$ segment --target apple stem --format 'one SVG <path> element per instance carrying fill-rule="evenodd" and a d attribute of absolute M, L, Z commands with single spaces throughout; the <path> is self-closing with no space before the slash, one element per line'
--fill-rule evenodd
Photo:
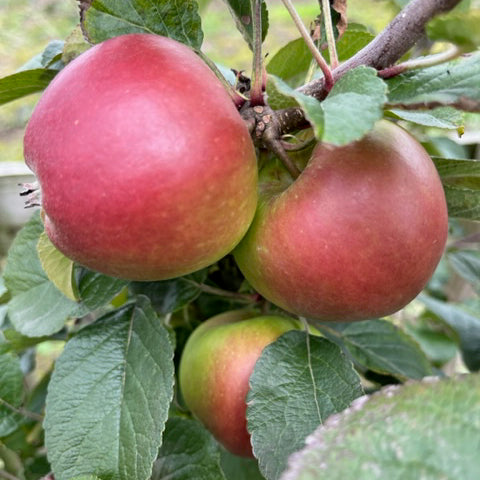
<path fill-rule="evenodd" d="M 309 32 L 303 23 L 298 13 L 290 0 L 282 0 L 291 17 L 309 49 L 324 75 L 324 89 L 328 92 L 333 88 L 334 82 L 332 71 L 315 44 L 315 43 L 311 37 Z"/>
<path fill-rule="evenodd" d="M 253 43 L 254 56 L 253 56 L 252 79 L 252 85 L 250 95 L 250 102 L 251 106 L 261 106 L 265 105 L 263 91 L 263 80 L 264 74 L 262 54 L 262 14 L 261 10 L 262 4 L 262 0 L 250 0 L 252 13 Z"/>
<path fill-rule="evenodd" d="M 287 153 L 280 139 L 272 138 L 268 138 L 264 140 L 266 145 L 280 160 L 293 179 L 298 178 L 301 172 L 300 171 L 292 160 Z"/>
<path fill-rule="evenodd" d="M 324 22 L 326 35 L 330 60 L 330 65 L 331 69 L 335 69 L 339 64 L 334 33 L 332 21 L 331 14 L 330 0 L 321 0 L 321 4 L 323 13 Z"/>

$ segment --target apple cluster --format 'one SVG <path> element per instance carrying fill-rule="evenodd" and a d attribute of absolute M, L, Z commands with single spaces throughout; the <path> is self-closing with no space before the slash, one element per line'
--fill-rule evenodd
<path fill-rule="evenodd" d="M 151 34 L 131 34 L 113 38 L 91 48 L 60 72 L 43 94 L 29 122 L 25 137 L 25 159 L 40 183 L 45 230 L 54 245 L 68 257 L 82 265 L 111 276 L 140 281 L 162 280 L 182 276 L 212 264 L 231 252 L 250 285 L 272 303 L 292 314 L 327 321 L 353 321 L 388 315 L 402 308 L 424 288 L 441 258 L 447 237 L 447 208 L 442 185 L 431 159 L 415 138 L 394 123 L 381 121 L 363 139 L 341 147 L 319 143 L 298 179 L 284 184 L 258 171 L 255 148 L 245 123 L 219 79 L 191 49 L 173 40 Z M 254 317 L 243 312 L 231 312 L 206 321 L 189 337 L 180 366 L 180 385 L 187 404 L 228 450 L 240 455 L 252 455 L 245 415 L 248 379 L 263 348 L 287 330 L 299 328 L 298 321 L 283 317 Z"/>
<path fill-rule="evenodd" d="M 400 309 L 417 295 L 431 276 L 443 252 L 447 233 L 447 209 L 441 182 L 427 153 L 413 137 L 396 125 L 382 121 L 362 140 L 340 147 L 319 143 L 307 166 L 294 184 L 260 189 L 263 193 L 257 203 L 257 171 L 255 149 L 245 124 L 219 79 L 191 49 L 173 40 L 151 34 L 129 34 L 98 44 L 69 64 L 46 89 L 31 118 L 25 136 L 25 159 L 41 184 L 45 229 L 52 242 L 70 259 L 105 274 L 135 280 L 160 280 L 181 276 L 212 264 L 241 244 L 234 251 L 238 265 L 251 285 L 266 298 L 291 313 L 326 320 L 356 320 L 384 316 Z"/>

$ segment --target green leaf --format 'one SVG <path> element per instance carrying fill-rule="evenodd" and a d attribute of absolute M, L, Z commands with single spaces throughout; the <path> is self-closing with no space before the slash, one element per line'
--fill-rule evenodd
<path fill-rule="evenodd" d="M 475 53 L 458 60 L 427 68 L 410 71 L 387 80 L 389 92 L 388 99 L 390 106 L 400 105 L 407 108 L 432 107 L 448 105 L 464 110 L 480 111 L 480 91 L 478 87 L 480 80 L 480 53 Z"/>
<path fill-rule="evenodd" d="M 39 337 L 55 333 L 62 329 L 66 321 L 70 318 L 84 315 L 106 304 L 126 285 L 126 281 L 113 278 L 98 273 L 80 269 L 77 281 L 80 302 L 76 302 L 66 296 L 51 282 L 43 269 L 37 251 L 37 244 L 44 230 L 40 216 L 37 211 L 18 234 L 9 251 L 4 276 L 6 286 L 13 297 L 8 304 L 8 313 L 10 321 L 17 331 L 29 337 Z M 70 263 L 65 260 L 65 265 L 70 269 Z"/>
<path fill-rule="evenodd" d="M 54 40 L 49 42 L 44 51 L 34 57 L 23 65 L 18 71 L 34 70 L 43 68 L 47 69 L 60 70 L 64 67 L 64 63 L 61 60 L 61 58 L 64 46 L 64 41 Z"/>
<path fill-rule="evenodd" d="M 20 367 L 20 362 L 18 357 L 10 353 L 4 353 L 0 355 L 0 437 L 4 437 L 16 430 L 23 419 L 15 410 L 15 409 L 21 405 L 23 396 L 23 374 Z"/>
<path fill-rule="evenodd" d="M 221 467 L 227 480 L 264 480 L 265 477 L 260 473 L 257 462 L 255 459 L 240 457 L 229 452 L 222 448 L 221 453 Z"/>
<path fill-rule="evenodd" d="M 418 111 L 395 109 L 390 110 L 390 113 L 396 117 L 419 125 L 438 128 L 456 130 L 463 126 L 464 122 L 462 112 L 450 107 L 442 107 L 431 110 L 422 110 Z"/>
<path fill-rule="evenodd" d="M 312 125 L 317 139 L 337 145 L 344 145 L 361 138 L 372 129 L 376 121 L 383 117 L 383 105 L 386 100 L 386 85 L 383 80 L 377 77 L 376 71 L 371 68 L 362 66 L 349 71 L 342 77 L 337 82 L 325 100 L 321 103 L 314 98 L 305 95 L 293 90 L 278 78 L 270 77 L 271 88 L 275 89 L 274 95 L 279 98 L 278 94 L 292 98 L 304 111 L 307 118 Z M 267 92 L 270 98 L 270 91 L 267 83 Z M 286 107 L 284 102 L 280 108 Z"/>
<path fill-rule="evenodd" d="M 428 360 L 419 346 L 410 336 L 389 321 L 376 319 L 346 324 L 340 329 L 341 339 L 345 346 L 356 362 L 367 369 L 383 374 L 389 374 L 401 379 L 419 379 L 432 373 Z M 317 326 L 322 332 L 322 325 Z"/>
<path fill-rule="evenodd" d="M 21 404 L 23 392 L 23 375 L 20 366 L 19 358 L 16 355 L 9 353 L 0 355 L 0 403 L 7 403 L 12 406 L 17 407 Z"/>
<path fill-rule="evenodd" d="M 303 81 L 312 61 L 312 55 L 305 43 L 302 37 L 290 42 L 280 49 L 269 61 L 266 68 L 268 73 L 280 78 L 290 86 L 296 87 Z"/>
<path fill-rule="evenodd" d="M 445 180 L 454 180 L 458 183 L 459 178 L 460 179 L 476 177 L 474 178 L 480 178 L 480 161 L 465 159 L 460 159 L 438 158 L 434 157 L 433 160 L 441 178 Z"/>
<path fill-rule="evenodd" d="M 473 251 L 463 250 L 461 251 L 454 251 L 448 253 L 447 257 L 451 265 L 457 273 L 470 283 L 474 288 L 476 292 L 480 294 L 480 251 Z"/>
<path fill-rule="evenodd" d="M 323 338 L 308 335 L 301 331 L 290 331 L 265 348 L 257 362 L 250 380 L 250 389 L 247 399 L 247 413 L 248 429 L 251 435 L 254 454 L 258 459 L 261 472 L 269 480 L 277 479 L 285 467 L 288 456 L 303 446 L 305 437 L 309 434 L 330 415 L 348 407 L 352 400 L 363 394 L 358 376 L 338 346 Z"/>
<path fill-rule="evenodd" d="M 86 269 L 82 267 L 77 267 L 76 272 L 79 297 L 82 305 L 86 313 L 97 309 L 108 304 L 129 282 L 125 280 L 107 276 L 103 274 Z"/>
<path fill-rule="evenodd" d="M 56 480 L 66 480 L 76 476 L 92 474 L 112 480 L 148 479 L 158 451 L 173 391 L 173 352 L 168 333 L 144 296 L 136 301 L 110 313 L 80 331 L 77 336 L 70 340 L 57 361 L 48 390 L 45 424 L 46 445 Z"/>
<path fill-rule="evenodd" d="M 352 29 L 348 29 L 338 41 L 336 45 L 338 58 L 340 62 L 347 60 L 373 40 L 376 37 L 370 32 L 354 28 Z M 323 53 L 325 58 L 329 63 L 329 54 L 327 49 Z"/>
<path fill-rule="evenodd" d="M 254 37 L 251 5 L 249 0 L 223 0 L 227 5 L 234 20 L 237 28 L 243 36 L 251 49 L 253 50 Z M 268 30 L 268 13 L 266 4 L 264 0 L 262 0 L 262 9 L 261 13 L 262 19 L 262 40 L 265 40 Z"/>
<path fill-rule="evenodd" d="M 306 441 L 307 446 L 289 459 L 289 468 L 281 478 L 285 480 L 343 480 L 408 479 L 436 480 L 445 479 L 480 479 L 480 465 L 478 458 L 480 431 L 480 375 L 467 375 L 460 378 L 409 384 L 404 386 L 389 387 L 370 397 L 363 397 L 354 402 L 350 409 L 332 417 L 312 435 Z"/>
<path fill-rule="evenodd" d="M 268 73 L 282 79 L 290 86 L 294 87 L 298 86 L 303 82 L 310 67 L 313 59 L 312 55 L 303 38 L 298 38 L 288 43 L 279 50 L 269 61 L 266 68 Z M 343 61 L 351 57 L 370 42 L 375 37 L 371 33 L 361 30 L 347 30 L 343 35 L 336 45 L 339 61 Z M 323 53 L 327 62 L 329 58 L 327 49 Z"/>
<path fill-rule="evenodd" d="M 203 38 L 203 33 L 201 29 L 201 21 L 198 11 L 198 4 L 193 0 L 172 1 L 164 0 L 131 0 L 127 2 L 120 2 L 116 0 L 93 0 L 90 5 L 85 3 L 82 7 L 83 29 L 90 41 L 94 43 L 98 43 L 113 37 L 130 33 L 152 33 L 172 38 L 195 49 L 200 49 Z"/>
<path fill-rule="evenodd" d="M 322 140 L 337 145 L 344 145 L 361 138 L 372 129 L 376 121 L 383 117 L 383 105 L 386 100 L 387 87 L 384 81 L 378 78 L 374 69 L 361 66 L 350 71 L 342 77 L 337 82 L 327 98 L 322 102 L 325 118 Z"/>
<path fill-rule="evenodd" d="M 189 303 L 195 300 L 201 293 L 201 285 L 206 278 L 207 270 L 205 269 L 186 276 L 164 281 L 152 282 L 131 282 L 130 289 L 136 294 L 143 294 L 149 297 L 156 311 L 161 314 L 165 314 L 179 310 Z"/>
<path fill-rule="evenodd" d="M 23 351 L 47 340 L 52 338 L 48 336 L 40 337 L 28 337 L 19 333 L 15 330 L 11 328 L 8 328 L 2 331 L 4 338 L 3 342 L 0 339 L 0 351 L 13 351 L 18 353 Z"/>
<path fill-rule="evenodd" d="M 91 44 L 87 42 L 84 36 L 80 25 L 77 25 L 66 39 L 64 47 L 62 54 L 62 61 L 66 64 L 68 63 L 86 51 L 91 48 Z"/>
<path fill-rule="evenodd" d="M 78 296 L 73 279 L 74 262 L 65 256 L 54 246 L 45 232 L 41 232 L 37 245 L 37 252 L 43 269 L 50 281 L 68 298 L 74 301 L 78 300 Z"/>
<path fill-rule="evenodd" d="M 407 324 L 406 329 L 409 335 L 410 335 L 418 342 L 422 349 L 433 364 L 434 365 L 440 368 L 441 367 L 454 358 L 458 350 L 455 341 L 447 335 L 444 328 L 440 329 L 435 329 L 426 323 L 418 321 L 412 324 Z"/>
<path fill-rule="evenodd" d="M 480 220 L 480 162 L 472 160 L 460 159 L 432 158 L 441 177 L 446 196 L 449 216 L 454 217 L 464 218 L 472 220 Z"/>
<path fill-rule="evenodd" d="M 467 367 L 472 371 L 480 370 L 480 317 L 477 312 L 472 312 L 460 305 L 443 302 L 427 295 L 423 292 L 418 298 L 430 311 L 438 317 L 457 333 L 460 341 L 460 347 L 463 359 Z"/>
<path fill-rule="evenodd" d="M 18 72 L 0 79 L 0 105 L 43 90 L 49 85 L 58 72 L 57 70 L 51 69 L 38 68 L 38 69 L 29 70 Z"/>
<path fill-rule="evenodd" d="M 53 334 L 61 329 L 67 319 L 77 311 L 78 307 L 77 303 L 64 296 L 49 280 L 42 268 L 36 249 L 39 237 L 43 231 L 43 226 L 39 213 L 37 211 L 17 235 L 9 251 L 4 274 L 5 284 L 11 293 L 12 298 L 8 305 L 8 313 L 10 321 L 17 331 L 25 335 L 34 337 Z"/>
<path fill-rule="evenodd" d="M 225 478 L 220 467 L 220 456 L 218 444 L 204 427 L 198 422 L 194 420 L 181 418 L 171 418 L 167 422 L 162 445 L 159 451 L 158 457 L 154 464 L 151 480 L 190 480 L 194 479 L 209 480 L 221 480 Z"/>
<path fill-rule="evenodd" d="M 450 217 L 462 218 L 476 221 L 480 220 L 480 189 L 473 189 L 465 187 L 449 185 L 444 183 L 444 187 L 448 208 L 448 213 Z"/>
<path fill-rule="evenodd" d="M 454 12 L 436 17 L 427 24 L 427 34 L 430 39 L 440 41 L 446 41 L 457 45 L 461 47 L 465 50 L 473 50 L 480 45 L 480 30 L 478 27 L 480 24 L 480 9 L 473 9 L 466 12 Z"/>

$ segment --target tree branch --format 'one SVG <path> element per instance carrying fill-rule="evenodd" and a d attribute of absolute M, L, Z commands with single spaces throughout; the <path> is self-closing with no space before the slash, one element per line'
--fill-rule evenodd
<path fill-rule="evenodd" d="M 375 39 L 351 58 L 333 70 L 332 74 L 335 81 L 352 69 L 361 65 L 370 66 L 380 71 L 390 67 L 404 55 L 424 34 L 426 23 L 437 15 L 452 10 L 461 0 L 412 0 Z M 308 122 L 300 108 L 291 108 L 269 112 L 269 125 L 266 129 L 264 114 L 256 112 L 251 108 L 245 105 L 242 114 L 257 145 L 265 147 L 272 144 L 272 140 L 279 139 L 282 135 L 308 127 Z M 328 95 L 328 86 L 326 86 L 323 78 L 311 81 L 297 90 L 302 93 L 322 100 Z M 462 107 L 468 110 L 474 108 L 464 100 Z M 270 108 L 261 106 L 262 111 Z M 394 106 L 401 108 L 402 104 Z"/>
<path fill-rule="evenodd" d="M 370 66 L 378 70 L 382 70 L 392 65 L 400 58 L 421 38 L 424 33 L 426 23 L 438 14 L 452 10 L 461 0 L 412 0 L 373 41 L 348 60 L 333 71 L 335 82 L 348 71 L 360 65 Z M 299 89 L 302 93 L 322 99 L 326 96 L 327 92 L 322 78 L 306 84 Z"/>

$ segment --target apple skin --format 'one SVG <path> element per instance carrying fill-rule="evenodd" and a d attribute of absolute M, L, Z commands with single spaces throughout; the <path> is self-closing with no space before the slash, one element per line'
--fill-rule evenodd
<path fill-rule="evenodd" d="M 444 251 L 448 228 L 447 206 L 441 182 L 434 166 L 425 150 L 408 132 L 382 119 L 365 138 L 342 147 L 318 143 L 307 166 L 295 182 L 289 185 L 262 184 L 256 216 L 247 234 L 234 252 L 237 263 L 248 281 L 264 297 L 289 312 L 321 321 L 352 321 L 381 317 L 396 312 L 412 300 L 424 287 L 433 273 Z"/>
<path fill-rule="evenodd" d="M 222 84 L 193 51 L 174 40 L 150 34 L 130 34 L 110 39 L 95 46 L 77 58 L 61 71 L 45 91 L 34 111 L 27 128 L 24 143 L 26 163 L 35 173 L 41 186 L 45 228 L 50 239 L 66 256 L 87 267 L 106 274 L 132 280 L 160 280 L 184 275 L 213 263 L 231 251 L 244 235 L 254 215 L 257 198 L 257 172 L 255 150 L 246 126 Z"/>
<path fill-rule="evenodd" d="M 249 388 L 249 380 L 257 360 L 265 347 L 287 331 L 302 328 L 301 323 L 294 319 L 277 316 L 258 316 L 258 313 L 239 311 L 226 312 L 211 318 L 200 325 L 189 338 L 183 350 L 179 370 L 179 384 L 186 404 L 192 412 L 227 450 L 239 456 L 249 457 L 253 456 L 246 420 L 246 398 Z"/>

